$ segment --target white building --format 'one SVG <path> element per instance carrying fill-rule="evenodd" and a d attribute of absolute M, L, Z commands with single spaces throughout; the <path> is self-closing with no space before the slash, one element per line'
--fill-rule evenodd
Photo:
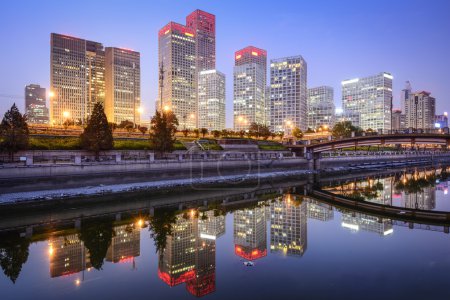
<path fill-rule="evenodd" d="M 112 47 L 106 47 L 105 84 L 106 82 L 105 112 L 109 122 L 113 122 L 119 124 L 123 121 L 130 121 L 136 124 L 140 124 L 141 103 L 140 94 L 140 53 L 132 50 Z"/>
<path fill-rule="evenodd" d="M 406 126 L 407 128 L 424 129 L 434 129 L 435 117 L 435 98 L 430 96 L 430 92 L 422 91 L 411 94 L 405 103 Z"/>
<path fill-rule="evenodd" d="M 272 131 L 279 132 L 283 132 L 287 131 L 291 128 L 298 127 L 305 131 L 307 127 L 307 62 L 300 56 L 294 56 L 271 60 L 270 71 L 270 127 Z"/>
<path fill-rule="evenodd" d="M 266 108 L 265 97 L 267 76 L 266 72 L 267 62 L 267 51 L 251 46 L 235 52 L 234 82 L 233 110 L 234 116 L 234 130 L 247 130 L 252 123 L 266 124 Z"/>
<path fill-rule="evenodd" d="M 316 129 L 324 126 L 331 128 L 334 124 L 335 107 L 334 102 L 334 91 L 332 87 L 326 86 L 317 87 L 308 89 L 308 123 L 307 127 L 312 129 Z"/>
<path fill-rule="evenodd" d="M 363 78 L 356 78 L 342 81 L 342 99 L 344 114 L 351 116 L 353 125 L 361 127 L 364 130 L 370 129 L 375 130 L 391 130 L 392 93 L 392 86 L 393 76 L 385 71 L 380 74 Z"/>
<path fill-rule="evenodd" d="M 199 118 L 198 125 L 199 128 L 206 128 L 210 131 L 215 130 L 221 130 L 225 129 L 225 75 L 217 70 L 208 70 L 199 72 L 198 93 L 199 104 L 198 109 Z"/>

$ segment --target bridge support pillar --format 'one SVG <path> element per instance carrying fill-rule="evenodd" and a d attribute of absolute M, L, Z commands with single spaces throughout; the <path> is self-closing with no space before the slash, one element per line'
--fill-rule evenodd
<path fill-rule="evenodd" d="M 305 156 L 308 161 L 308 166 L 309 170 L 316 170 L 320 169 L 320 165 L 321 153 L 317 153 L 307 152 Z"/>
<path fill-rule="evenodd" d="M 183 209 L 183 204 L 179 204 L 178 209 L 180 211 L 184 210 Z"/>
<path fill-rule="evenodd" d="M 149 215 L 152 217 L 154 217 L 155 211 L 154 207 L 150 207 L 149 211 Z"/>
<path fill-rule="evenodd" d="M 115 216 L 115 220 L 117 221 L 121 221 L 121 213 L 117 213 Z"/>
<path fill-rule="evenodd" d="M 444 233 L 449 234 L 449 226 L 444 226 Z"/>

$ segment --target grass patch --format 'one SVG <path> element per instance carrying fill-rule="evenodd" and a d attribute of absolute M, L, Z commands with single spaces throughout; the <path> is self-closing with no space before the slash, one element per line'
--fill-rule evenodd
<path fill-rule="evenodd" d="M 279 151 L 286 150 L 286 147 L 281 144 L 281 143 L 273 141 L 265 140 L 261 141 L 258 141 L 258 146 L 260 150 L 273 151 Z"/>
<path fill-rule="evenodd" d="M 30 137 L 29 142 L 29 149 L 32 150 L 81 150 L 80 138 L 76 137 L 62 137 L 46 138 Z"/>
<path fill-rule="evenodd" d="M 29 142 L 29 150 L 82 150 L 79 137 L 60 137 L 56 136 L 54 137 L 30 137 Z M 153 150 L 153 146 L 151 142 L 147 139 L 119 139 L 115 138 L 113 148 L 115 150 Z M 174 150 L 186 150 L 185 146 L 181 142 L 177 140 L 174 144 Z"/>

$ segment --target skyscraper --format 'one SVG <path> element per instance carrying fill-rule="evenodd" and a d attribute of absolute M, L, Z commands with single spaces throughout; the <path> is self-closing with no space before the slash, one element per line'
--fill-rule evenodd
<path fill-rule="evenodd" d="M 435 128 L 444 128 L 448 127 L 448 113 L 446 112 L 445 111 L 443 115 L 436 115 L 435 118 Z"/>
<path fill-rule="evenodd" d="M 41 87 L 35 84 L 30 84 L 25 87 L 25 109 L 27 116 L 28 123 L 35 124 L 48 124 L 49 119 L 48 116 L 48 109 L 46 105 L 46 89 Z"/>
<path fill-rule="evenodd" d="M 216 54 L 215 19 L 215 15 L 206 12 L 201 10 L 196 10 L 186 17 L 186 26 L 194 31 L 195 35 L 196 47 L 197 71 L 199 72 L 207 70 L 212 70 L 216 68 Z"/>
<path fill-rule="evenodd" d="M 199 102 L 198 111 L 199 109 L 199 117 L 198 128 L 206 128 L 210 131 L 215 130 L 221 130 L 225 129 L 225 75 L 217 70 L 206 70 L 199 73 L 198 90 L 198 96 Z"/>
<path fill-rule="evenodd" d="M 434 97 L 431 97 L 431 92 L 422 91 L 420 92 L 412 93 L 406 101 L 405 104 L 406 126 L 408 128 L 423 129 L 425 130 L 434 128 L 435 114 L 435 103 L 436 101 Z"/>
<path fill-rule="evenodd" d="M 159 90 L 159 109 L 170 109 L 177 116 L 180 128 L 197 128 L 198 120 L 198 116 L 197 81 L 198 73 L 196 69 L 197 62 L 196 57 L 196 32 L 192 29 L 180 24 L 174 22 L 170 22 L 159 31 L 159 65 L 163 71 L 162 89 Z"/>
<path fill-rule="evenodd" d="M 266 71 L 267 65 L 267 51 L 251 46 L 235 52 L 234 85 L 233 109 L 234 117 L 234 130 L 247 130 L 250 124 L 254 122 L 262 124 L 266 122 L 266 108 L 265 96 L 267 77 Z"/>
<path fill-rule="evenodd" d="M 271 203 L 270 208 L 271 219 L 270 238 L 271 236 L 270 246 L 271 252 L 276 252 L 281 251 L 287 255 L 293 255 L 302 256 L 307 248 L 307 202 L 297 199 L 293 196 L 287 194 L 277 201 Z"/>
<path fill-rule="evenodd" d="M 308 89 L 308 128 L 315 129 L 324 126 L 331 128 L 334 124 L 335 105 L 334 104 L 334 92 L 332 87 L 326 86 L 319 86 L 321 87 L 312 88 Z"/>
<path fill-rule="evenodd" d="M 109 122 L 113 122 L 119 124 L 123 121 L 127 120 L 140 125 L 140 107 L 141 103 L 140 92 L 140 53 L 132 50 L 110 47 L 106 47 L 106 58 L 105 77 L 106 87 L 105 112 Z"/>
<path fill-rule="evenodd" d="M 307 126 L 307 65 L 305 60 L 300 56 L 289 57 L 271 60 L 270 69 L 270 124 L 272 131 L 279 132 L 284 132 L 295 127 L 305 130 Z"/>
<path fill-rule="evenodd" d="M 95 103 L 98 102 L 104 104 L 105 94 L 105 52 L 102 44 L 95 42 L 59 34 L 51 33 L 51 67 L 50 90 L 51 94 L 50 101 L 50 120 L 51 124 L 59 125 L 70 119 L 76 123 L 85 123 L 89 117 Z"/>
<path fill-rule="evenodd" d="M 410 82 L 406 80 L 405 87 L 401 92 L 400 99 L 401 111 L 404 112 L 405 112 L 405 104 L 407 99 L 408 99 L 412 92 L 412 88 Z"/>
<path fill-rule="evenodd" d="M 353 125 L 361 127 L 364 130 L 370 129 L 375 130 L 391 130 L 392 92 L 392 84 L 393 76 L 385 71 L 380 74 L 363 78 L 358 78 L 342 81 L 342 98 L 344 114 L 351 116 L 351 121 Z"/>
<path fill-rule="evenodd" d="M 234 231 L 235 254 L 241 257 L 250 260 L 254 260 L 267 256 L 267 235 L 266 228 L 267 230 L 265 206 L 248 209 L 238 210 L 234 212 L 234 225 L 233 223 Z"/>
<path fill-rule="evenodd" d="M 395 109 L 392 112 L 392 130 L 399 130 L 404 129 L 406 128 L 405 119 L 405 114 L 403 114 L 401 110 Z"/>

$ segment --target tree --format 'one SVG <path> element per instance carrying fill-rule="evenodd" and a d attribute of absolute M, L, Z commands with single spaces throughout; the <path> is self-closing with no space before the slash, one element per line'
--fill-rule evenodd
<path fill-rule="evenodd" d="M 150 218 L 149 222 L 151 231 L 152 231 L 151 236 L 154 240 L 156 251 L 162 254 L 163 250 L 165 249 L 166 245 L 167 236 L 171 235 L 172 231 L 172 226 L 176 221 L 176 211 L 172 209 L 168 208 L 160 208 L 155 211 L 154 216 Z"/>
<path fill-rule="evenodd" d="M 279 136 L 280 140 L 282 140 L 284 136 L 284 132 L 282 131 L 281 131 L 276 134 Z"/>
<path fill-rule="evenodd" d="M 113 122 L 110 122 L 108 123 L 110 128 L 111 128 L 111 131 L 113 131 L 117 128 L 118 128 L 117 124 Z"/>
<path fill-rule="evenodd" d="M 134 128 L 134 123 L 128 120 L 124 120 L 116 127 L 120 128 L 129 130 L 127 129 L 131 128 Z"/>
<path fill-rule="evenodd" d="M 221 132 L 221 136 L 226 138 L 227 137 L 228 137 L 230 133 L 229 132 L 227 129 L 223 129 Z"/>
<path fill-rule="evenodd" d="M 265 139 L 267 139 L 270 135 L 270 129 L 265 125 L 254 122 L 250 124 L 249 131 L 251 134 L 253 136 L 257 138 L 261 137 Z"/>
<path fill-rule="evenodd" d="M 163 112 L 157 111 L 153 117 L 151 121 L 151 128 L 150 137 L 156 151 L 157 151 L 161 154 L 173 151 L 173 145 L 175 141 L 175 134 L 177 131 L 178 121 L 176 117 L 172 111 L 165 111 Z"/>
<path fill-rule="evenodd" d="M 139 126 L 139 128 L 138 128 L 140 132 L 144 135 L 145 135 L 145 134 L 148 130 L 148 128 L 147 127 Z"/>
<path fill-rule="evenodd" d="M 22 115 L 14 103 L 11 108 L 11 109 L 6 112 L 2 121 L 0 125 L 0 139 L 1 137 L 0 149 L 3 151 L 8 152 L 9 156 L 12 162 L 14 159 L 14 153 L 20 150 L 27 150 L 29 143 L 29 130 L 28 126 L 26 122 L 26 116 Z"/>
<path fill-rule="evenodd" d="M 19 237 L 19 235 L 14 233 L 7 233 L 0 236 L 0 265 L 3 270 L 4 274 L 14 283 L 15 283 L 21 271 L 23 264 L 25 264 L 28 258 L 29 254 L 29 248 L 30 240 L 28 239 Z"/>
<path fill-rule="evenodd" d="M 111 128 L 109 125 L 101 103 L 97 102 L 94 106 L 91 117 L 89 118 L 88 123 L 86 127 L 80 137 L 81 139 L 81 144 L 83 149 L 94 152 L 95 154 L 96 160 L 98 160 L 100 151 L 111 150 L 113 147 L 113 137 Z"/>
<path fill-rule="evenodd" d="M 244 137 L 246 132 L 244 130 L 240 130 L 238 133 L 240 138 L 243 138 Z"/>
<path fill-rule="evenodd" d="M 200 132 L 199 129 L 195 128 L 193 131 L 194 134 L 196 138 L 200 138 L 199 137 Z"/>
<path fill-rule="evenodd" d="M 188 128 L 186 128 L 182 130 L 183 136 L 186 137 L 189 135 L 190 131 Z"/>
<path fill-rule="evenodd" d="M 274 140 L 277 135 L 277 133 L 273 132 L 271 132 L 271 139 Z"/>
<path fill-rule="evenodd" d="M 203 139 L 207 133 L 208 135 L 208 131 L 209 132 L 207 128 L 201 128 L 200 130 L 200 134 L 201 132 Z"/>
<path fill-rule="evenodd" d="M 109 220 L 103 220 L 101 221 L 95 220 L 93 221 L 84 221 L 82 224 L 79 236 L 80 240 L 84 242 L 84 244 L 89 251 L 90 257 L 90 261 L 93 267 L 98 270 L 102 269 L 102 266 L 113 236 L 113 222 Z"/>
<path fill-rule="evenodd" d="M 308 127 L 306 131 L 306 133 L 314 133 L 315 131 L 309 127 Z"/>
<path fill-rule="evenodd" d="M 351 121 L 342 121 L 344 122 L 339 122 L 335 124 L 332 130 L 332 133 L 333 137 L 338 138 L 347 137 L 351 137 L 352 132 L 356 133 L 361 131 L 361 129 L 357 127 L 352 125 Z"/>
<path fill-rule="evenodd" d="M 222 133 L 218 130 L 214 130 L 211 132 L 214 137 L 215 138 L 219 138 L 221 134 Z"/>
<path fill-rule="evenodd" d="M 292 130 L 292 134 L 295 138 L 300 139 L 303 137 L 303 132 L 297 127 L 296 127 Z"/>

